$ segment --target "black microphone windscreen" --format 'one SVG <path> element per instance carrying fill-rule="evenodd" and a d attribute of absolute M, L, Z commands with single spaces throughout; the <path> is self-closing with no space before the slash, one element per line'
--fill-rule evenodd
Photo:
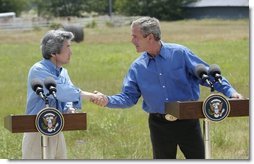
<path fill-rule="evenodd" d="M 56 87 L 56 83 L 54 79 L 55 78 L 49 77 L 48 77 L 44 80 L 44 84 L 47 89 L 50 90 L 50 87 L 53 87 L 51 86 Z"/>
<path fill-rule="evenodd" d="M 195 68 L 195 73 L 198 78 L 202 78 L 202 74 L 203 76 L 204 74 L 207 75 L 207 71 L 206 67 L 202 64 L 198 64 Z"/>
<path fill-rule="evenodd" d="M 31 86 L 34 92 L 35 91 L 36 93 L 36 90 L 38 87 L 43 88 L 43 85 L 40 79 L 36 78 L 34 79 L 32 79 L 31 84 Z"/>
<path fill-rule="evenodd" d="M 221 71 L 219 66 L 215 64 L 211 64 L 213 65 L 210 65 L 208 73 L 210 73 L 208 74 L 214 76 L 216 74 L 221 74 Z"/>

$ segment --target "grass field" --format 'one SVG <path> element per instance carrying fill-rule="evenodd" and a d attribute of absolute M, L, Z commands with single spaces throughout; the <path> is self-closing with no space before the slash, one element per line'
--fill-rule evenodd
<path fill-rule="evenodd" d="M 83 107 L 82 111 L 87 113 L 88 117 L 88 129 L 85 131 L 64 131 L 68 149 L 68 155 L 69 159 L 152 159 L 152 152 L 147 121 L 147 115 L 141 108 L 142 98 L 135 107 L 128 109 L 109 109 L 99 107 L 89 102 L 83 102 Z M 244 97 L 249 98 L 250 94 L 249 49 L 249 20 L 243 20 L 230 21 L 224 20 L 185 20 L 187 21 L 165 22 L 161 22 L 162 34 L 163 41 L 179 43 L 188 47 L 195 53 L 210 64 L 218 64 L 221 68 L 222 73 L 231 83 Z M 73 83 L 84 90 L 91 92 L 97 90 L 109 95 L 120 93 L 123 78 L 129 66 L 138 55 L 130 41 L 130 26 L 116 27 L 110 27 L 104 27 L 89 28 L 85 29 L 85 41 L 80 43 L 72 43 L 73 54 L 72 59 L 70 64 L 66 66 Z M 48 29 L 43 29 L 35 31 L 0 31 L 0 63 L 1 67 L 0 72 L 0 103 L 1 109 L 0 126 L 0 158 L 9 159 L 21 159 L 21 143 L 23 134 L 18 133 L 14 134 L 11 133 L 3 127 L 3 118 L 10 114 L 24 114 L 26 102 L 26 83 L 28 71 L 32 64 L 41 59 L 39 44 L 41 38 Z M 212 155 L 213 159 L 250 159 L 250 128 L 249 117 L 230 118 L 218 123 L 211 123 Z M 208 96 L 210 91 L 208 88 L 201 87 L 201 100 Z M 183 159 L 183 156 L 179 150 L 178 155 L 178 159 Z"/>

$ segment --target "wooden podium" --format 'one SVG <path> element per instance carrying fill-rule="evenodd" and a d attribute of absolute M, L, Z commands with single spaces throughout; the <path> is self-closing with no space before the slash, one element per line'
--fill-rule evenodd
<path fill-rule="evenodd" d="M 170 114 L 179 119 L 190 119 L 205 118 L 205 116 L 203 114 L 202 109 L 203 101 L 186 101 L 182 102 L 178 101 L 177 102 L 167 103 L 165 105 L 165 113 Z M 229 117 L 245 116 L 249 116 L 249 99 L 232 99 L 228 101 L 230 102 L 231 110 L 229 114 Z"/>
<path fill-rule="evenodd" d="M 209 132 L 209 120 L 205 118 L 205 117 L 202 110 L 203 105 L 203 101 L 186 101 L 180 102 L 182 101 L 176 101 L 178 102 L 165 103 L 165 113 L 173 116 L 177 118 L 178 119 L 195 119 L 204 118 L 203 130 L 204 134 L 203 133 L 205 145 L 205 153 L 206 159 L 207 159 L 211 158 Z M 232 117 L 249 116 L 249 99 L 229 99 L 230 107 L 230 112 L 228 116 L 228 117 Z"/>
<path fill-rule="evenodd" d="M 14 133 L 33 132 L 37 132 L 37 131 L 35 123 L 36 115 L 9 115 L 4 118 L 4 127 L 10 131 L 10 132 Z M 63 131 L 80 130 L 86 130 L 87 128 L 87 120 L 86 113 L 73 113 L 69 114 L 63 114 L 64 118 L 64 124 Z"/>
<path fill-rule="evenodd" d="M 10 131 L 11 133 L 15 133 L 34 132 L 38 132 L 38 131 L 36 127 L 36 116 L 38 115 L 9 115 L 4 118 L 4 127 Z M 62 131 L 81 130 L 86 130 L 87 128 L 87 118 L 86 113 L 71 113 L 69 114 L 63 114 L 64 124 Z M 47 151 L 47 146 L 48 142 L 47 140 L 47 136 L 43 135 L 42 136 L 42 157 L 43 159 L 47 159 L 46 153 Z"/>

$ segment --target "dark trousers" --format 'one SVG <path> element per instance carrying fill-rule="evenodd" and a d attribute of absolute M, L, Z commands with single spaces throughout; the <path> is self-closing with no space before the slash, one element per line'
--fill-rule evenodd
<path fill-rule="evenodd" d="M 204 159 L 205 157 L 204 148 L 204 144 L 201 132 L 200 124 L 198 119 L 192 120 L 183 120 L 169 121 L 165 119 L 164 115 L 160 114 L 149 114 L 149 122 L 150 134 L 153 150 L 153 159 L 176 159 L 177 145 L 178 145 L 180 149 L 183 153 L 186 159 Z"/>

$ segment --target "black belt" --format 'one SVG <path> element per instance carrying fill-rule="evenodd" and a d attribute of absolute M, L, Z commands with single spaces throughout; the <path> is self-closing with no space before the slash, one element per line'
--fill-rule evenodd
<path fill-rule="evenodd" d="M 169 114 L 165 114 L 155 113 L 150 113 L 150 115 L 154 116 L 161 119 L 169 121 L 176 121 L 177 119 L 177 118 Z"/>

